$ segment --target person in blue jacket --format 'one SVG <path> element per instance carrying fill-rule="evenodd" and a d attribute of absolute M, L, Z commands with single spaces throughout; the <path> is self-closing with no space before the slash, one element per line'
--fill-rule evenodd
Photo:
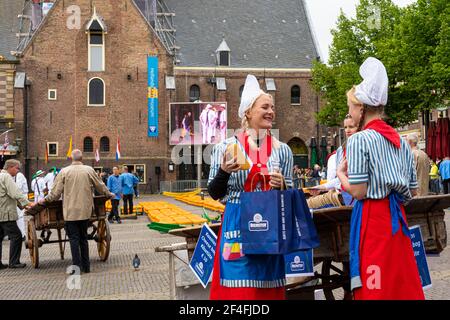
<path fill-rule="evenodd" d="M 119 204 L 122 192 L 122 186 L 121 184 L 119 168 L 116 166 L 114 167 L 113 168 L 113 174 L 108 178 L 107 182 L 107 186 L 110 191 L 111 192 L 115 194 L 115 196 L 111 201 L 112 206 L 112 210 L 108 217 L 108 221 L 112 224 L 115 219 L 120 225 L 121 221 L 119 213 Z"/>
<path fill-rule="evenodd" d="M 138 184 L 139 182 L 138 178 L 132 174 L 128 172 L 128 167 L 124 167 L 123 172 L 120 176 L 121 185 L 122 189 L 122 195 L 124 206 L 124 214 L 132 214 L 133 212 L 133 202 L 134 190 L 134 186 Z M 128 210 L 129 207 L 129 212 Z"/>

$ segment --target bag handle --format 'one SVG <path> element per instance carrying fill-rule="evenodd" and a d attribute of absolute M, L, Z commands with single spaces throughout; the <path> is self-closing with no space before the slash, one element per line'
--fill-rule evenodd
<path fill-rule="evenodd" d="M 257 175 L 261 175 L 262 176 L 264 181 L 264 185 L 266 185 L 266 179 L 264 175 L 260 172 L 257 172 L 252 178 L 251 180 L 250 187 L 251 190 L 254 190 L 253 185 L 254 179 Z"/>
<path fill-rule="evenodd" d="M 254 178 L 258 175 L 260 175 L 262 176 L 264 181 L 264 185 L 266 185 L 266 180 L 265 175 L 264 175 L 260 172 L 258 172 L 252 177 L 250 185 L 251 190 L 254 190 L 253 185 Z M 285 190 L 285 178 L 282 174 L 282 182 L 280 190 L 283 191 Z M 270 190 L 273 190 L 273 187 L 271 187 Z"/>

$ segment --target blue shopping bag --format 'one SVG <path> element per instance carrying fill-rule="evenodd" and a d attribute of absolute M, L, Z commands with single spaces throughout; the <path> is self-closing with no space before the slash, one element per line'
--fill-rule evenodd
<path fill-rule="evenodd" d="M 271 254 L 275 255 L 288 253 L 293 231 L 292 220 L 292 194 L 286 191 L 272 190 L 261 192 L 245 192 L 241 193 L 241 226 L 242 248 L 243 254 Z"/>
<path fill-rule="evenodd" d="M 286 191 L 287 193 L 291 193 L 292 207 L 293 230 L 291 242 L 288 250 L 291 252 L 299 250 L 304 250 L 316 248 L 320 245 L 320 243 L 315 225 L 303 191 L 298 189 L 291 189 Z"/>

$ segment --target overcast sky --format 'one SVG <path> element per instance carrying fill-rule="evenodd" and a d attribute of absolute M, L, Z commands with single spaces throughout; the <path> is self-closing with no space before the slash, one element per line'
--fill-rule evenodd
<path fill-rule="evenodd" d="M 356 6 L 359 2 L 359 0 L 305 0 L 312 21 L 311 21 L 319 48 L 318 49 L 322 61 L 328 61 L 329 46 L 332 42 L 331 29 L 335 27 L 341 7 L 346 15 L 354 17 L 356 12 Z M 414 0 L 393 0 L 394 3 L 400 6 L 406 6 L 416 1 Z"/>

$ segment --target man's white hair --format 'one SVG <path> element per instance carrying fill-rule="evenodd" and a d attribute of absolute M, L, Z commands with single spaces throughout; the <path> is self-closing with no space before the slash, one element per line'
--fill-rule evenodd
<path fill-rule="evenodd" d="M 414 145 L 416 146 L 418 144 L 419 140 L 418 135 L 415 133 L 411 133 L 407 135 L 407 141 L 409 141 Z"/>
<path fill-rule="evenodd" d="M 6 161 L 4 165 L 4 168 L 2 169 L 6 170 L 10 168 L 11 167 L 19 166 L 20 169 L 20 165 L 21 165 L 19 161 L 15 159 L 10 159 L 6 160 Z"/>
<path fill-rule="evenodd" d="M 72 156 L 72 160 L 75 161 L 81 161 L 82 159 L 82 151 L 78 149 L 74 149 L 71 154 Z"/>

